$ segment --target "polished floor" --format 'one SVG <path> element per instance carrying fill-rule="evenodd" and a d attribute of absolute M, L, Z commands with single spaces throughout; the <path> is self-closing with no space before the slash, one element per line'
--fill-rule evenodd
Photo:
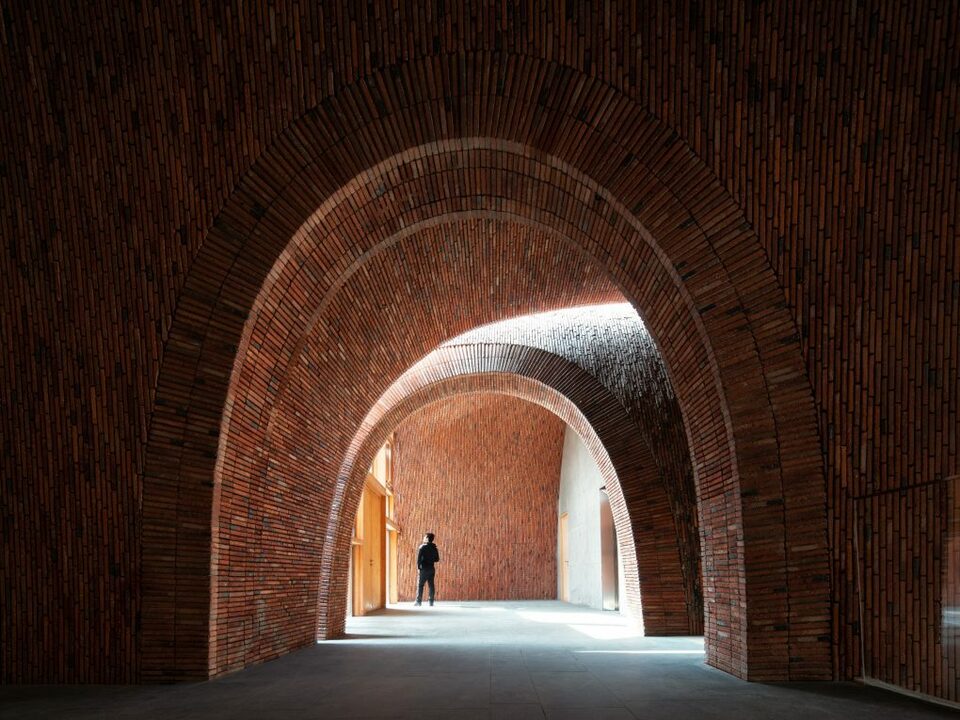
<path fill-rule="evenodd" d="M 309 647 L 279 659 L 211 682 L 170 686 L 0 687 L 0 718 L 210 718 L 237 719 L 306 718 L 597 719 L 666 719 L 841 718 L 845 720 L 957 717 L 952 711 L 850 683 L 769 685 L 743 682 L 704 665 L 701 638 L 645 638 L 629 628 L 618 614 L 588 610 L 557 602 L 439 603 L 434 607 L 402 605 L 348 623 L 348 638 Z"/>

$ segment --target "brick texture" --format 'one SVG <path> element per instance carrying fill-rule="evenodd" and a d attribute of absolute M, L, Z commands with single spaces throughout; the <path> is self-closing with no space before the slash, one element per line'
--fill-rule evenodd
<path fill-rule="evenodd" d="M 198 677 L 275 656 L 312 639 L 323 528 L 344 454 L 367 410 L 398 375 L 442 341 L 480 322 L 622 295 L 638 309 L 661 351 L 683 415 L 700 506 L 706 639 L 711 664 L 756 679 L 851 677 L 865 664 L 875 678 L 958 700 L 957 663 L 940 630 L 946 532 L 921 532 L 933 511 L 937 528 L 950 527 L 947 478 L 956 475 L 960 363 L 960 244 L 957 235 L 960 16 L 954 3 L 635 3 L 480 6 L 468 3 L 390 5 L 376 1 L 239 12 L 222 4 L 133 8 L 113 3 L 14 5 L 0 22 L 2 259 L 3 544 L 0 673 L 5 682 L 120 682 Z M 930 582 L 908 581 L 896 559 L 918 558 Z M 879 588 L 897 588 L 897 600 L 857 589 L 854 567 Z M 384 261 L 399 274 L 381 280 Z"/>
<path fill-rule="evenodd" d="M 494 392 L 516 396 L 547 408 L 571 426 L 580 436 L 597 463 L 609 494 L 624 567 L 626 586 L 625 611 L 636 617 L 643 616 L 644 628 L 651 634 L 667 635 L 697 633 L 701 619 L 691 615 L 702 606 L 685 581 L 682 559 L 683 551 L 666 489 L 647 444 L 642 441 L 642 429 L 628 416 L 618 397 L 586 370 L 559 355 L 529 346 L 503 345 L 486 341 L 472 345 L 456 340 L 419 361 L 386 392 L 364 420 L 361 433 L 355 437 L 340 476 L 346 499 L 337 503 L 347 509 L 329 532 L 337 536 L 337 544 L 326 554 L 320 586 L 340 587 L 346 580 L 346 570 L 337 559 L 349 550 L 349 523 L 358 502 L 362 478 L 375 453 L 396 425 L 412 412 L 457 393 Z M 332 603 L 321 607 L 319 635 L 341 633 L 344 609 Z"/>
<path fill-rule="evenodd" d="M 655 540 L 651 548 L 647 528 L 665 528 L 670 523 L 653 520 L 654 498 L 667 500 L 672 516 L 680 567 L 671 570 L 671 580 L 663 578 L 653 593 L 652 578 L 640 577 L 644 590 L 645 627 L 648 634 L 703 634 L 703 612 L 697 506 L 692 467 L 680 409 L 656 345 L 634 310 L 625 304 L 553 312 L 485 326 L 448 341 L 443 347 L 466 344 L 493 344 L 533 347 L 555 354 L 582 368 L 621 404 L 630 421 L 620 423 L 624 433 L 631 423 L 640 433 L 651 457 L 642 459 L 647 472 L 655 473 L 663 491 L 654 490 L 651 480 L 636 485 L 618 476 L 617 481 L 626 496 L 625 506 L 632 521 L 639 556 L 649 556 L 669 540 L 665 536 Z M 675 582 L 678 569 L 688 616 L 685 622 L 678 615 L 679 599 L 663 585 Z M 578 406 L 594 424 L 601 422 L 592 408 L 597 404 L 591 398 L 578 399 Z M 472 363 L 465 363 L 462 370 L 469 372 Z M 431 363 L 429 357 L 418 365 Z"/>
<path fill-rule="evenodd" d="M 227 508 L 228 515 L 250 515 L 250 474 L 265 479 L 270 472 L 299 478 L 318 471 L 317 460 L 327 463 L 320 475 L 334 474 L 338 447 L 347 449 L 346 427 L 356 426 L 384 383 L 438 340 L 438 307 L 448 311 L 443 324 L 453 332 L 481 321 L 498 307 L 470 278 L 508 288 L 505 278 L 486 275 L 465 265 L 446 275 L 432 266 L 428 283 L 413 287 L 399 275 L 395 284 L 383 272 L 408 272 L 437 263 L 462 263 L 473 249 L 426 251 L 427 243 L 450 242 L 449 231 L 432 220 L 416 218 L 441 210 L 433 200 L 442 186 L 456 207 L 461 199 L 505 191 L 511 196 L 496 203 L 535 226 L 559 222 L 541 206 L 570 215 L 561 224 L 565 240 L 593 252 L 597 242 L 607 242 L 625 252 L 623 234 L 646 232 L 633 216 L 598 185 L 555 158 L 532 157 L 524 147 L 504 141 L 472 140 L 425 145 L 384 162 L 378 170 L 392 177 L 390 194 L 380 194 L 381 183 L 367 183 L 362 194 L 373 202 L 363 205 L 350 193 L 321 209 L 324 217 L 355 208 L 361 213 L 377 212 L 363 221 L 340 220 L 336 223 L 315 216 L 303 226 L 275 267 L 256 301 L 255 312 L 238 341 L 241 349 L 233 384 L 248 400 L 228 402 L 219 457 L 222 497 L 237 497 L 241 505 Z M 812 447 L 813 418 L 806 415 L 798 366 L 782 350 L 789 323 L 770 288 L 763 290 L 763 272 L 760 253 L 737 265 L 737 277 L 753 286 L 752 302 L 765 309 L 762 335 L 746 334 L 729 320 L 744 311 L 732 293 L 722 302 L 727 311 L 697 316 L 700 321 L 688 324 L 668 322 L 680 306 L 690 309 L 694 299 L 676 274 L 658 258 L 650 237 L 646 244 L 628 245 L 645 257 L 635 269 L 639 276 L 628 277 L 622 267 L 607 268 L 618 283 L 632 283 L 631 293 L 647 293 L 638 304 L 649 304 L 655 316 L 651 322 L 676 335 L 660 342 L 669 368 L 672 351 L 678 364 L 671 369 L 681 408 L 687 401 L 687 428 L 704 425 L 699 432 L 688 432 L 700 491 L 703 536 L 709 538 L 704 586 L 706 633 L 717 641 L 708 645 L 711 663 L 746 675 L 744 648 L 748 635 L 755 634 L 752 677 L 777 677 L 791 665 L 794 677 L 823 674 L 826 659 L 817 656 L 819 643 L 826 647 L 826 533 L 813 522 L 810 507 L 818 507 L 822 486 L 811 471 L 821 460 Z M 225 619 L 236 627 L 224 637 L 221 626 L 215 629 L 217 640 L 264 660 L 290 643 L 289 611 L 274 592 L 276 621 L 263 621 L 269 628 L 265 645 L 249 643 L 249 622 L 240 610 L 245 601 L 248 617 L 257 615 L 256 591 L 243 595 L 248 575 L 241 565 L 230 561 L 223 573 L 216 567 L 214 579 L 235 606 Z M 346 269 L 333 288 L 328 286 L 326 234 L 354 222 L 367 229 L 361 241 L 369 244 L 377 241 L 376 218 L 400 225 L 379 227 L 397 236 Z M 517 281 L 533 288 L 532 268 L 541 267 L 540 273 L 557 272 L 530 295 L 539 299 L 559 284 L 567 294 L 581 286 L 556 268 L 556 259 L 583 255 L 541 253 L 546 245 L 540 242 L 536 255 L 514 240 L 511 253 L 491 252 L 486 255 L 522 276 Z M 215 306 L 197 314 L 197 318 L 212 312 L 222 319 L 236 321 L 235 313 L 224 314 L 219 297 L 230 296 L 230 307 L 241 301 L 233 295 L 249 285 L 250 270 L 243 265 L 264 256 L 247 248 L 239 253 L 228 278 L 215 280 L 220 295 L 209 296 Z M 680 233 L 669 237 L 688 253 L 687 243 L 705 243 L 699 262 L 704 263 L 705 276 L 691 268 L 687 276 L 715 290 L 718 267 L 703 231 L 681 222 Z M 223 363 L 231 345 L 216 344 L 199 359 L 200 377 L 171 373 L 171 392 L 185 382 L 201 394 L 211 393 L 210 368 Z M 223 558 L 250 551 L 268 565 L 260 534 L 245 532 L 225 538 L 227 544 L 237 541 L 250 550 L 224 546 L 214 526 L 215 554 Z M 201 447 L 200 438 L 217 434 L 214 426 L 202 433 L 198 426 L 185 435 L 191 440 L 184 449 L 173 444 L 174 453 L 191 456 L 191 466 L 217 454 Z M 327 379 L 318 386 L 351 388 L 344 404 L 309 402 L 321 366 Z M 145 488 L 145 507 L 156 492 L 161 498 L 184 491 L 151 472 L 149 456 Z M 386 328 L 371 328 L 367 319 L 388 308 L 391 315 L 405 317 L 397 336 L 386 338 Z M 232 243 L 248 235 L 226 225 L 210 236 L 209 253 L 227 252 L 220 243 Z M 769 346 L 775 382 L 766 383 L 757 349 Z M 718 395 L 723 367 L 742 392 L 731 396 Z M 162 454 L 164 468 L 171 466 L 169 439 L 158 436 L 150 446 Z M 179 546 L 191 547 L 192 525 L 171 528 Z M 734 456 L 736 427 L 743 426 L 751 451 Z M 724 343 L 710 341 L 705 318 L 718 324 L 714 331 L 730 335 Z M 801 590 L 786 604 L 781 588 L 793 577 Z M 338 338 L 350 335 L 348 328 L 363 329 L 363 341 L 345 346 Z M 384 214 L 384 203 L 393 201 L 404 217 L 398 221 Z M 598 205 L 582 201 L 599 196 L 608 198 L 602 208 L 613 216 L 597 217 Z M 744 511 L 757 542 L 743 544 Z M 188 317 L 184 331 L 190 335 L 205 332 Z M 408 161 L 421 167 L 409 182 L 404 180 Z M 443 218 L 473 216 L 473 211 L 455 209 Z M 435 185 L 437 189 L 423 194 L 409 183 Z M 146 596 L 145 618 L 159 617 Z M 357 385 L 357 367 L 374 373 Z M 791 425 L 789 434 L 774 441 L 784 421 Z M 207 588 L 197 579 L 197 588 L 185 594 L 199 597 Z M 552 175 L 566 181 L 548 186 L 540 179 Z M 383 355 L 386 365 L 371 361 L 370 349 Z M 302 588 L 311 584 L 309 568 L 302 569 Z M 524 176 L 511 180 L 514 163 L 523 168 Z M 743 225 L 737 224 L 729 238 L 742 237 Z M 556 196 L 529 203 L 541 191 Z M 459 302 L 453 306 L 441 298 L 450 292 Z M 757 613 L 757 623 L 746 622 L 744 612 Z M 577 216 L 596 218 L 588 223 L 573 224 Z M 247 212 L 237 219 L 263 223 Z M 339 351 L 324 351 L 326 342 L 337 343 Z M 759 393 L 771 393 L 768 402 L 756 402 Z M 242 587 L 230 588 L 230 571 Z M 712 349 L 724 347 L 722 364 Z M 269 539 L 280 550 L 289 541 Z M 285 592 L 298 592 L 293 583 L 284 583 Z M 728 485 L 748 481 L 733 493 Z M 756 572 L 745 572 L 745 564 L 756 564 Z M 743 593 L 752 593 L 755 600 L 746 604 Z M 387 288 L 401 288 L 405 292 L 385 294 Z M 795 479 L 781 485 L 783 472 Z M 594 232 L 587 237 L 582 230 L 592 224 Z M 707 202 L 712 196 L 700 193 L 697 200 Z M 275 451 L 263 447 L 268 436 Z M 801 633 L 792 641 L 788 638 L 795 629 Z M 511 297 L 522 297 L 524 293 L 510 290 Z M 648 189 L 656 195 L 662 190 L 654 185 Z M 740 491 L 749 499 L 741 507 Z M 675 207 L 686 218 L 691 211 Z M 183 422 L 171 418 L 171 429 Z M 258 484 L 269 492 L 269 480 Z M 215 596 L 214 619 L 220 613 Z M 297 642 L 308 642 L 305 630 Z M 429 180 L 434 171 L 444 179 Z M 790 535 L 777 542 L 777 533 Z M 738 576 L 744 583 L 728 582 Z M 399 162 L 402 170 L 389 170 Z M 279 526 L 271 521 L 271 534 Z M 479 172 L 462 171 L 475 166 Z"/>
<path fill-rule="evenodd" d="M 244 364 L 234 370 L 234 385 L 239 391 L 217 452 L 212 452 L 207 462 L 218 464 L 221 481 L 212 491 L 220 514 L 213 530 L 214 558 L 211 670 L 219 672 L 274 656 L 289 647 L 312 642 L 316 633 L 317 587 L 325 588 L 320 601 L 333 625 L 320 627 L 324 638 L 343 624 L 346 575 L 329 580 L 321 563 L 333 547 L 339 548 L 335 571 L 346 570 L 341 559 L 349 546 L 350 522 L 338 522 L 357 508 L 359 481 L 346 485 L 345 457 L 354 434 L 366 413 L 392 380 L 441 341 L 490 318 L 490 298 L 503 310 L 510 295 L 527 299 L 512 306 L 517 313 L 611 298 L 617 293 L 599 274 L 562 250 L 557 241 L 510 223 L 466 220 L 419 232 L 409 243 L 398 243 L 372 256 L 353 282 L 315 315 L 315 332 L 297 348 L 284 349 L 290 338 L 284 330 L 300 313 L 288 304 L 266 304 L 250 337 Z M 550 273 L 560 268 L 564 276 L 577 278 L 569 287 L 550 286 Z M 317 289 L 288 287 L 286 292 L 304 293 L 304 302 L 323 302 Z M 291 352 L 294 359 L 284 378 L 279 372 L 276 358 Z M 409 282 L 409 271 L 428 262 L 431 268 L 416 284 Z M 499 258 L 496 274 L 483 270 L 481 257 Z M 323 276 L 304 271 L 298 278 L 310 282 Z M 268 603 L 262 602 L 263 583 L 271 581 Z M 456 289 L 458 304 L 450 304 L 447 294 Z M 438 308 L 452 310 L 438 323 Z M 530 248 L 535 248 L 537 260 L 529 263 Z M 325 536 L 338 539 L 333 544 L 321 542 Z M 342 343 L 351 336 L 364 341 Z"/>
<path fill-rule="evenodd" d="M 399 599 L 414 600 L 417 580 L 416 554 L 424 532 L 435 531 L 442 561 L 437 567 L 437 597 L 444 600 L 555 599 L 557 584 L 557 502 L 564 422 L 542 407 L 511 396 L 474 393 L 457 395 L 426 407 L 408 417 L 395 431 L 394 479 L 397 519 L 404 531 L 399 540 Z"/>

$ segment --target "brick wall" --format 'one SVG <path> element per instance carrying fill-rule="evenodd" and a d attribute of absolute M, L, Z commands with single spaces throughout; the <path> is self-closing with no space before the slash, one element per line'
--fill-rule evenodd
<path fill-rule="evenodd" d="M 703 609 L 689 593 L 682 565 L 682 539 L 677 532 L 669 498 L 649 447 L 642 439 L 643 431 L 626 412 L 618 395 L 584 368 L 562 356 L 535 347 L 490 342 L 490 334 L 496 335 L 497 326 L 492 326 L 485 341 L 472 344 L 458 341 L 440 348 L 409 369 L 387 390 L 365 419 L 362 430 L 354 440 L 341 473 L 346 498 L 337 503 L 346 509 L 336 526 L 338 543 L 325 553 L 324 566 L 330 572 L 321 575 L 321 586 L 339 587 L 346 582 L 346 571 L 338 559 L 348 552 L 350 538 L 347 529 L 358 500 L 363 476 L 377 449 L 401 420 L 424 406 L 461 393 L 494 392 L 519 397 L 547 408 L 572 428 L 584 442 L 598 466 L 609 494 L 623 560 L 626 594 L 623 611 L 638 618 L 642 614 L 646 631 L 655 635 L 702 633 L 702 618 L 692 614 Z M 322 608 L 318 633 L 340 632 L 343 622 L 342 607 Z"/>
<path fill-rule="evenodd" d="M 509 141 L 485 139 L 430 143 L 387 159 L 349 182 L 295 233 L 255 300 L 248 296 L 271 245 L 286 235 L 285 200 L 255 200 L 240 192 L 230 222 L 214 229 L 197 264 L 220 268 L 214 276 L 199 275 L 188 292 L 192 307 L 175 329 L 177 357 L 159 379 L 163 432 L 150 439 L 144 508 L 189 498 L 205 464 L 214 472 L 212 440 L 221 434 L 214 539 L 214 627 L 216 672 L 270 656 L 310 641 L 304 593 L 313 583 L 313 552 L 297 556 L 299 587 L 278 574 L 292 541 L 336 536 L 336 530 L 302 537 L 290 517 L 302 512 L 318 517 L 343 507 L 322 485 L 313 506 L 273 507 L 272 485 L 284 478 L 334 477 L 353 428 L 391 379 L 443 338 L 476 324 L 551 302 L 547 298 L 597 295 L 597 262 L 642 307 L 647 307 L 685 416 L 695 472 L 699 482 L 705 551 L 704 598 L 708 659 L 719 667 L 758 679 L 828 675 L 826 536 L 819 479 L 815 425 L 796 355 L 783 349 L 794 337 L 760 253 L 752 252 L 724 272 L 716 252 L 739 252 L 746 229 L 735 214 L 721 213 L 727 224 L 716 236 L 731 241 L 717 246 L 688 217 L 724 201 L 719 189 L 695 194 L 696 208 L 656 199 L 674 190 L 654 184 L 618 189 L 646 197 L 623 205 L 613 193 L 562 161 Z M 143 516 L 154 547 L 144 552 L 145 577 L 172 574 L 188 603 L 208 592 L 202 576 L 185 573 L 203 548 L 192 510 L 174 525 L 165 512 Z M 144 617 L 150 631 L 170 632 L 163 595 L 144 595 Z M 264 607 L 248 568 L 227 558 L 256 557 L 255 577 L 273 577 L 277 587 Z M 350 250 L 330 265 L 329 248 L 346 226 L 360 229 Z M 224 338 L 234 337 L 240 349 L 230 391 L 217 385 L 232 347 Z M 646 163 L 676 163 L 669 144 L 652 143 Z M 176 632 L 179 643 L 201 628 L 189 606 Z M 678 276 L 652 238 L 662 233 L 685 274 Z M 220 394 L 233 398 L 221 423 L 205 412 Z M 304 174 L 297 191 L 322 192 L 326 177 Z M 207 317 L 215 318 L 217 342 L 197 346 L 187 340 L 212 331 Z M 500 233 L 489 232 L 499 212 L 521 220 Z M 251 301 L 254 313 L 242 329 L 233 308 Z M 629 208 L 651 208 L 652 236 Z M 168 402 L 185 394 L 200 412 L 181 412 Z M 346 138 L 326 149 L 309 143 L 318 154 L 343 152 Z M 613 261 L 628 248 L 637 253 L 636 264 Z M 515 239 L 538 236 L 547 221 L 552 229 L 533 245 Z M 263 219 L 242 209 L 250 203 L 268 209 Z M 497 209 L 475 209 L 477 195 L 490 200 Z M 786 604 L 780 587 L 803 589 Z M 576 138 L 578 118 L 565 116 L 574 126 L 559 136 Z M 165 552 L 171 542 L 183 550 L 184 561 Z M 180 465 L 190 471 L 168 479 L 166 469 Z M 689 322 L 676 322 L 678 307 L 694 314 Z M 169 535 L 164 543 L 153 536 L 158 522 Z M 215 264 L 222 255 L 237 257 L 231 266 Z M 230 598 L 230 612 L 220 613 L 219 599 Z M 696 303 L 714 298 L 698 316 Z M 565 250 L 548 250 L 551 240 Z"/>
<path fill-rule="evenodd" d="M 0 24 L 0 72 L 5 79 L 0 170 L 4 363 L 0 369 L 3 452 L 2 676 L 5 681 L 112 681 L 201 676 L 209 670 L 208 643 L 230 640 L 238 663 L 270 657 L 310 638 L 309 630 L 283 637 L 278 620 L 257 628 L 258 583 L 236 579 L 236 609 L 209 594 L 211 578 L 262 558 L 261 547 L 223 544 L 219 532 L 260 534 L 275 487 L 298 475 L 327 478 L 288 491 L 271 522 L 310 497 L 321 510 L 348 438 L 327 437 L 304 452 L 303 466 L 270 465 L 293 448 L 286 440 L 267 450 L 255 430 L 295 409 L 276 401 L 280 388 L 304 389 L 287 367 L 307 347 L 303 376 L 313 373 L 326 413 L 305 424 L 358 423 L 381 389 L 436 342 L 478 322 L 574 300 L 546 281 L 534 291 L 490 281 L 491 311 L 424 320 L 422 345 L 397 336 L 375 374 L 352 378 L 369 393 L 328 396 L 338 373 L 317 379 L 317 358 L 338 357 L 344 336 L 307 336 L 326 291 L 292 283 L 289 267 L 339 288 L 371 249 L 364 237 L 392 243 L 441 217 L 521 218 L 593 258 L 644 316 L 664 355 L 684 415 L 711 546 L 704 547 L 708 646 L 720 667 L 754 677 L 830 675 L 830 657 L 799 652 L 826 637 L 838 675 L 849 677 L 860 669 L 854 538 L 866 532 L 860 505 L 905 529 L 893 537 L 869 528 L 876 549 L 865 569 L 883 586 L 900 586 L 888 557 L 943 557 L 942 533 L 918 533 L 930 506 L 908 499 L 929 491 L 943 509 L 946 477 L 957 474 L 960 245 L 956 242 L 958 14 L 954 3 L 774 3 L 731 8 L 705 3 L 565 7 L 527 16 L 524 10 L 408 4 L 396 16 L 380 3 L 239 15 L 223 6 L 124 11 L 113 4 L 13 6 Z M 877 677 L 956 700 L 957 666 L 942 662 L 936 585 L 904 585 L 903 605 L 871 599 L 870 666 Z M 443 173 L 419 174 L 425 152 L 396 153 L 442 138 L 498 137 L 530 150 L 488 145 Z M 366 213 L 335 215 L 326 236 L 314 213 L 333 197 L 360 204 L 366 193 L 380 201 Z M 210 527 L 211 508 L 252 488 L 257 506 L 236 507 Z M 787 583 L 789 604 L 750 620 L 749 597 L 767 602 Z M 436 275 L 432 262 L 410 258 L 412 284 Z M 320 233 L 312 244 L 289 242 L 308 219 Z M 308 564 L 283 566 L 307 587 L 316 573 Z M 441 309 L 464 292 L 456 282 L 434 298 Z M 822 522 L 829 521 L 830 569 L 822 558 Z M 507 256 L 478 259 L 493 278 Z M 468 231 L 482 238 L 490 226 L 477 221 Z"/>
<path fill-rule="evenodd" d="M 443 347 L 498 344 L 538 348 L 566 359 L 584 369 L 621 405 L 647 447 L 639 464 L 648 476 L 646 482 L 638 482 L 632 468 L 620 467 L 617 481 L 624 492 L 639 556 L 643 558 L 662 553 L 665 538 L 652 539 L 650 530 L 672 524 L 653 518 L 663 500 L 669 505 L 679 564 L 663 561 L 653 574 L 661 577 L 656 583 L 647 568 L 642 569 L 645 625 L 648 634 L 700 634 L 704 631 L 699 532 L 695 486 L 683 419 L 662 358 L 649 332 L 630 305 L 622 304 L 538 314 L 485 326 L 448 341 Z M 594 425 L 601 422 L 592 409 L 596 402 L 565 389 L 567 396 L 578 398 L 579 406 Z M 666 585 L 682 584 L 687 620 L 679 618 L 680 601 Z M 460 372 L 471 372 L 472 363 L 464 361 Z M 442 353 L 435 354 L 437 360 L 447 364 L 451 361 Z M 555 386 L 563 382 L 556 377 Z"/>
<path fill-rule="evenodd" d="M 556 547 L 557 528 L 556 511 L 564 422 L 542 407 L 504 395 L 474 394 L 455 396 L 415 412 L 396 429 L 394 463 L 397 518 L 403 530 L 399 545 L 399 598 L 412 601 L 416 587 L 416 553 L 425 532 L 435 531 L 442 558 L 437 570 L 438 598 L 445 600 L 556 599 L 557 566 Z"/>

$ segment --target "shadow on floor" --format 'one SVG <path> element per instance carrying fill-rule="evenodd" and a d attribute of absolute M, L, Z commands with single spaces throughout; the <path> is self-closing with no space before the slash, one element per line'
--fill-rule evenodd
<path fill-rule="evenodd" d="M 850 683 L 749 683 L 705 665 L 702 637 L 641 637 L 624 617 L 554 601 L 498 602 L 443 603 L 433 608 L 392 607 L 360 618 L 348 618 L 344 638 L 311 645 L 274 660 L 204 683 L 161 686 L 0 687 L 0 720 L 102 719 L 225 720 L 305 720 L 355 719 L 558 720 L 893 720 L 958 717 L 947 708 L 929 705 L 879 689 Z"/>

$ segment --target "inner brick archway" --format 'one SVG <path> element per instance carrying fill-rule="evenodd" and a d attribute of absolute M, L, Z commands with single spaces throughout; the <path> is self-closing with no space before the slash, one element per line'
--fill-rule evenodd
<path fill-rule="evenodd" d="M 745 678 L 776 679 L 830 676 L 828 586 L 823 477 L 809 386 L 802 372 L 796 334 L 762 249 L 736 206 L 694 156 L 667 130 L 616 91 L 585 78 L 544 88 L 534 99 L 524 88 L 492 88 L 470 96 L 441 97 L 410 82 L 405 70 L 347 90 L 283 131 L 231 198 L 200 251 L 179 302 L 161 370 L 144 482 L 144 676 L 195 676 L 275 656 L 311 639 L 299 619 L 310 616 L 303 592 L 313 576 L 313 556 L 291 561 L 277 549 L 264 495 L 280 495 L 278 508 L 301 505 L 305 493 L 319 514 L 331 511 L 333 478 L 352 433 L 376 398 L 401 371 L 440 341 L 475 324 L 523 312 L 611 298 L 610 281 L 638 309 L 662 351 L 684 415 L 698 489 L 705 543 L 704 580 L 708 661 Z M 407 287 L 401 303 L 379 294 L 381 315 L 400 320 L 416 301 L 429 303 L 436 313 L 408 312 L 423 325 L 378 335 L 352 310 L 377 283 L 374 271 L 388 257 L 424 287 Z M 468 291 L 436 268 L 456 265 L 470 251 L 484 292 Z M 373 339 L 384 348 L 360 383 L 356 362 Z M 497 276 L 511 267 L 536 268 L 541 284 Z M 260 591 L 285 591 L 283 606 L 271 608 Z M 586 263 L 588 270 L 568 273 L 564 253 Z M 212 531 L 212 597 L 205 565 Z M 496 244 L 506 230 L 514 242 Z M 208 658 L 212 645 L 228 649 Z M 407 150 L 390 150 L 397 137 Z"/>
<path fill-rule="evenodd" d="M 344 508 L 341 514 L 331 514 L 326 534 L 336 540 L 324 548 L 320 585 L 318 636 L 337 636 L 343 631 L 344 609 L 338 599 L 346 593 L 347 571 L 339 561 L 349 550 L 352 524 L 367 468 L 381 444 L 406 417 L 427 406 L 458 394 L 492 392 L 520 398 L 548 409 L 571 427 L 580 437 L 592 455 L 606 483 L 614 515 L 627 586 L 626 610 L 632 617 L 643 617 L 644 630 L 651 635 L 689 635 L 702 633 L 702 606 L 688 591 L 681 565 L 681 552 L 667 494 L 641 430 L 605 385 L 580 367 L 555 354 L 531 347 L 485 344 L 442 347 L 414 367 L 389 389 L 368 415 L 354 439 L 338 477 L 335 507 Z"/>

